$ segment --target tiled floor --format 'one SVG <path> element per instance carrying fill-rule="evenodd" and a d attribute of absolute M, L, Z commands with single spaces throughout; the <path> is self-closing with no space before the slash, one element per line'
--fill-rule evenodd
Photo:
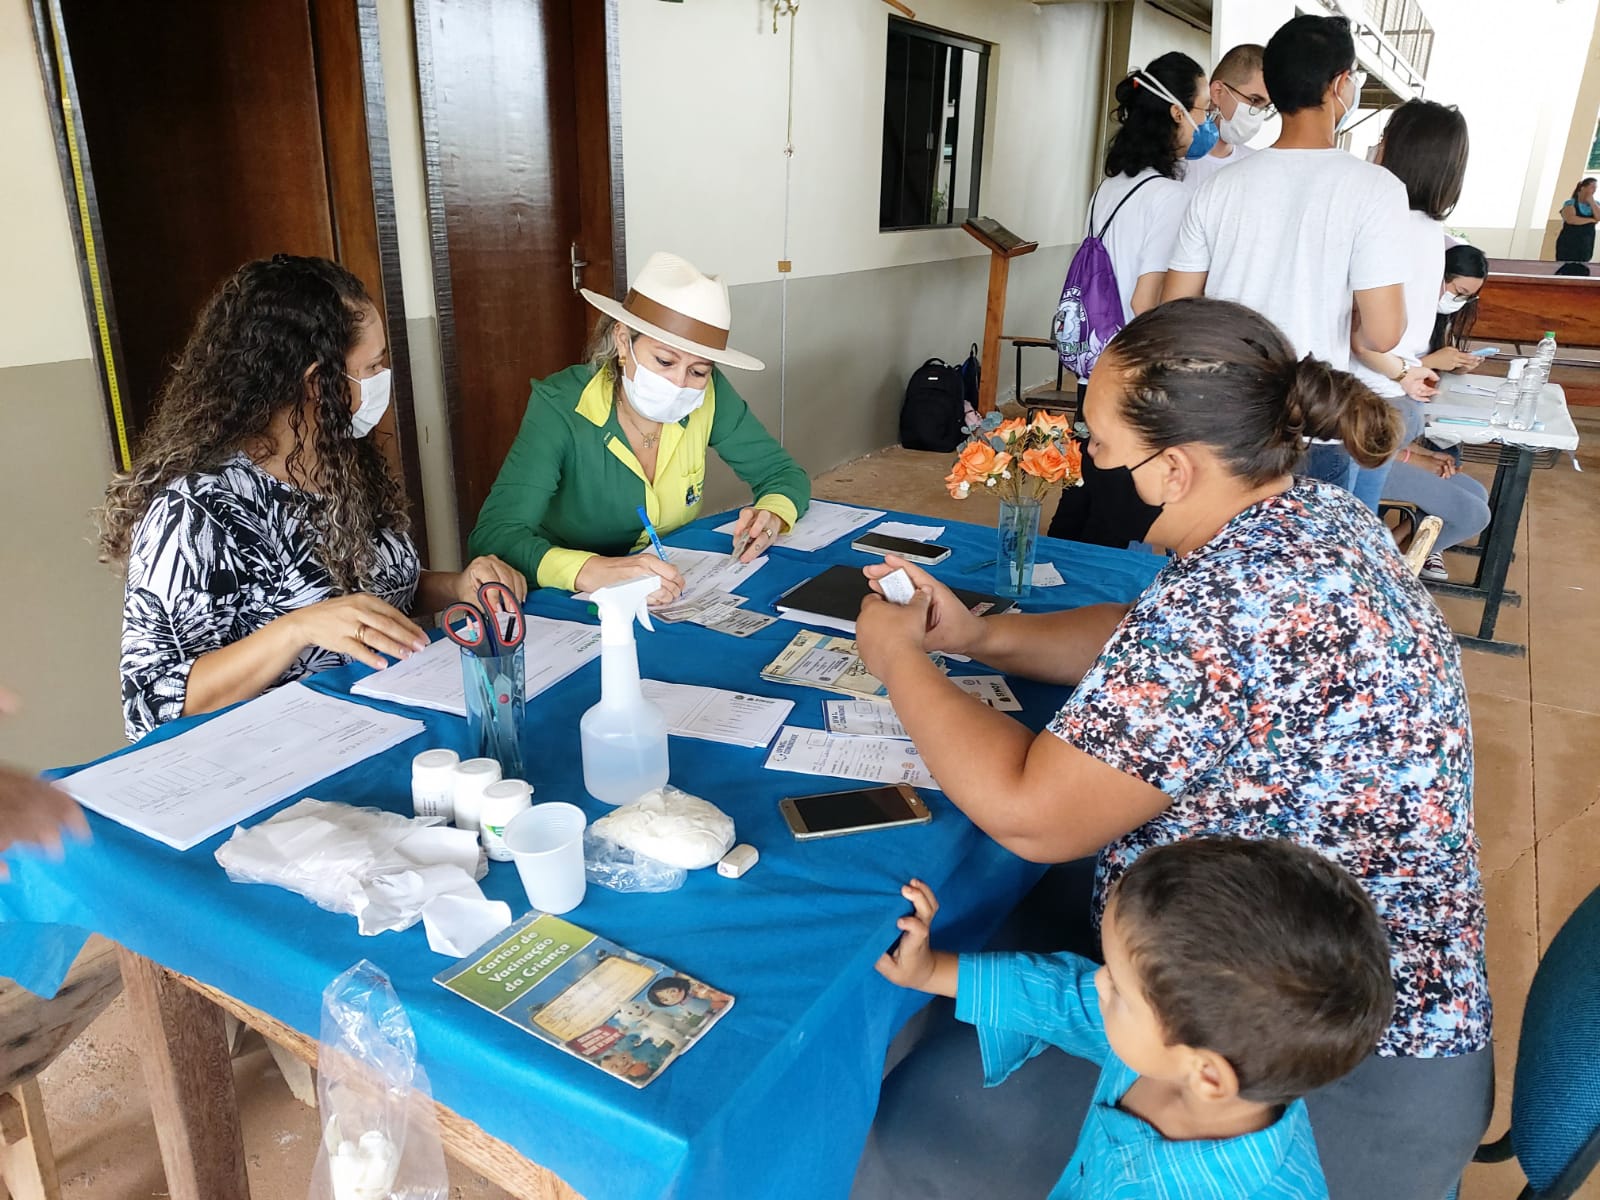
<path fill-rule="evenodd" d="M 1600 542 L 1594 522 L 1600 514 L 1600 454 L 1591 449 L 1580 457 L 1586 473 L 1575 473 L 1567 461 L 1534 477 L 1512 583 L 1525 597 L 1522 608 L 1504 610 L 1499 635 L 1529 644 L 1526 659 L 1466 654 L 1477 753 L 1477 812 L 1489 909 L 1489 960 L 1497 1011 L 1497 1059 L 1501 1083 L 1493 1133 L 1504 1129 L 1521 1004 L 1540 954 L 1571 911 L 1600 877 L 1600 641 Z M 120 1001 L 42 1077 L 67 1200 L 125 1200 L 166 1195 L 144 1090 Z M 262 1049 L 236 1063 L 250 1173 L 258 1200 L 303 1198 L 317 1137 L 316 1116 L 293 1100 Z M 945 457 L 894 448 L 840 467 L 816 481 L 817 497 L 892 507 L 937 517 L 984 523 L 993 520 L 993 503 L 980 497 L 957 503 L 944 494 Z M 1522 1186 L 1515 1164 L 1470 1169 L 1462 1200 L 1510 1200 Z M 457 1168 L 451 1200 L 500 1200 L 505 1194 Z M 1458 630 L 1473 627 L 1474 605 L 1446 600 L 1444 606 Z M 1600 1200 L 1600 1182 L 1592 1182 L 1580 1196 Z M 1600 436 L 1598 422 L 1584 431 L 1591 447 Z M 1470 560 L 1450 555 L 1458 576 Z"/>

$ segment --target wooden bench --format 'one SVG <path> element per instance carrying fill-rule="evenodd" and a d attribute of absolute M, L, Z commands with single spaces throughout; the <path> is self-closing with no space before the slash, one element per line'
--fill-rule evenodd
<path fill-rule="evenodd" d="M 1479 295 L 1477 318 L 1471 333 L 1473 342 L 1504 346 L 1501 362 L 1515 354 L 1529 354 L 1547 330 L 1554 331 L 1560 349 L 1551 380 L 1564 388 L 1569 406 L 1600 405 L 1600 353 L 1593 358 L 1568 353 L 1572 351 L 1600 352 L 1600 274 L 1590 277 L 1554 275 L 1557 263 L 1528 260 L 1490 259 L 1490 273 Z"/>

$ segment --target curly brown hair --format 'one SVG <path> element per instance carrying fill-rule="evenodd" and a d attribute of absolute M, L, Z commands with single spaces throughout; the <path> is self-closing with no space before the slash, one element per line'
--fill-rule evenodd
<path fill-rule="evenodd" d="M 242 265 L 209 300 L 157 399 L 156 409 L 140 440 L 131 471 L 114 476 L 97 516 L 102 562 L 125 562 L 135 530 L 157 492 L 190 473 L 214 470 L 239 450 L 259 460 L 269 451 L 268 429 L 276 412 L 287 408 L 294 443 L 285 458 L 289 480 L 302 491 L 307 515 L 318 535 L 318 555 L 341 591 L 359 591 L 375 565 L 375 535 L 380 528 L 404 532 L 409 526 L 403 494 L 372 438 L 353 438 L 345 357 L 377 310 L 360 281 L 347 270 L 325 259 L 281 254 Z M 308 389 L 317 399 L 315 407 L 304 403 Z M 307 444 L 313 448 L 312 465 L 306 468 Z"/>

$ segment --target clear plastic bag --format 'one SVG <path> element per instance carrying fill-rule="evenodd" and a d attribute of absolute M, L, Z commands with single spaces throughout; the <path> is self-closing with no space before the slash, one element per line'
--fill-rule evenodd
<path fill-rule="evenodd" d="M 323 1135 L 312 1179 L 309 1200 L 448 1200 L 449 1186 L 431 1090 L 417 1059 L 414 1032 L 385 972 L 364 959 L 331 982 L 324 994 L 318 1069 L 318 1102 L 323 1121 Z"/>
<path fill-rule="evenodd" d="M 588 881 L 620 892 L 667 892 L 683 887 L 688 873 L 686 869 L 674 867 L 625 848 L 601 834 L 596 833 L 592 826 L 585 830 L 584 839 L 585 870 Z"/>

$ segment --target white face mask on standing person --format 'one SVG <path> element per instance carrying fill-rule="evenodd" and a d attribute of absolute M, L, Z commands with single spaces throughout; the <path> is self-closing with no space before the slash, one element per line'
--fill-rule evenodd
<path fill-rule="evenodd" d="M 1231 145 L 1244 145 L 1261 130 L 1266 118 L 1266 109 L 1253 106 L 1234 95 L 1235 109 L 1232 117 L 1222 116 L 1219 108 L 1217 124 L 1222 140 Z M 1226 91 L 1229 85 L 1223 84 Z"/>
<path fill-rule="evenodd" d="M 384 368 L 371 377 L 359 379 L 346 373 L 346 377 L 357 383 L 360 394 L 360 401 L 351 418 L 351 432 L 353 437 L 362 438 L 368 435 L 382 419 L 390 404 L 392 384 L 392 368 Z"/>
<path fill-rule="evenodd" d="M 647 420 L 664 424 L 678 422 L 700 407 L 705 398 L 705 388 L 679 387 L 670 380 L 650 370 L 635 358 L 633 362 L 635 375 L 631 378 L 623 374 L 622 381 L 626 397 L 630 405 Z"/>

